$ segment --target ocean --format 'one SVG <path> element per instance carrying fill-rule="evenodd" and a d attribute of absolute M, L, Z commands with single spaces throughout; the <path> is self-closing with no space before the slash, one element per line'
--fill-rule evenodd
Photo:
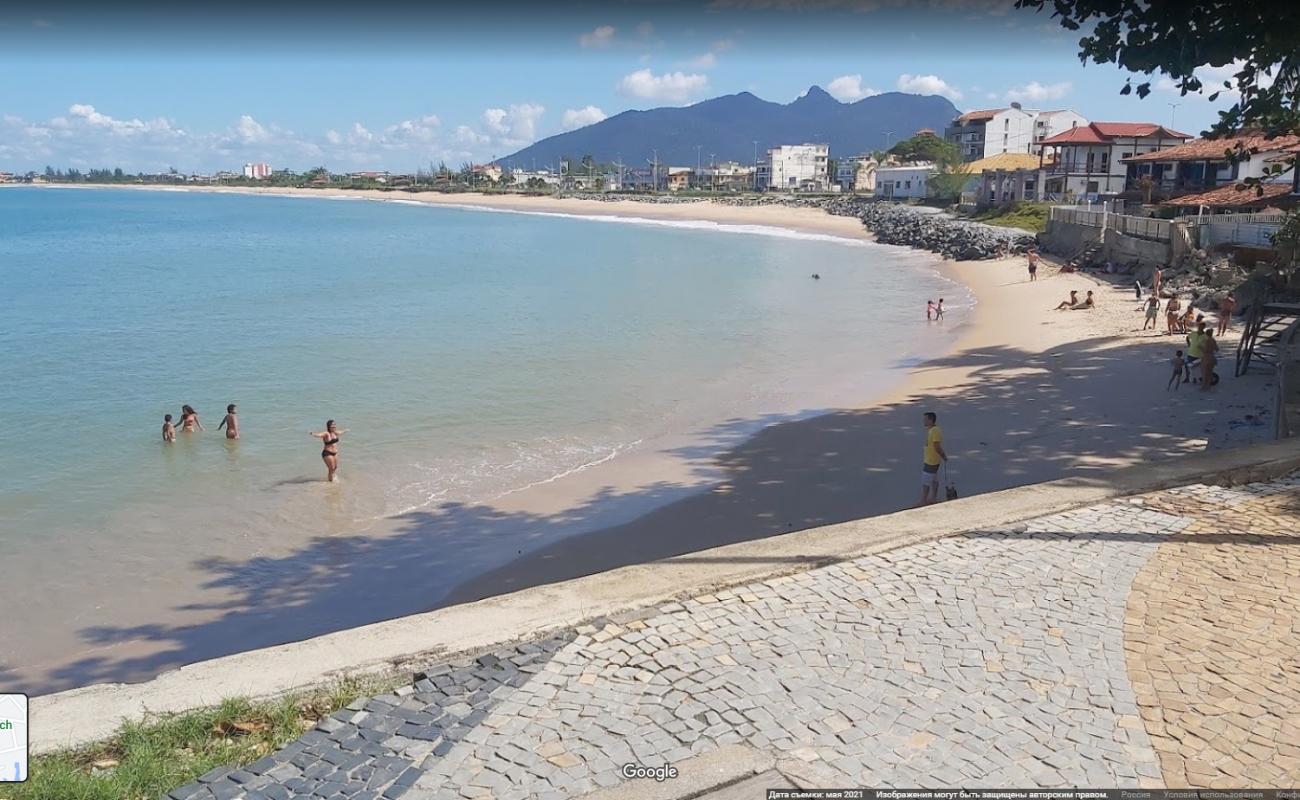
<path fill-rule="evenodd" d="M 381 579 L 357 614 L 320 614 L 324 621 L 295 629 L 290 591 L 309 592 L 312 575 L 349 568 L 348 547 L 307 564 L 292 555 L 322 541 L 380 535 L 402 514 L 525 503 L 528 493 L 642 454 L 679 452 L 685 443 L 718 450 L 770 422 L 865 403 L 910 366 L 948 346 L 951 338 L 923 321 L 925 299 L 945 296 L 949 331 L 970 310 L 967 292 L 937 273 L 931 257 L 856 240 L 752 226 L 579 218 L 321 196 L 296 197 L 153 191 L 8 188 L 0 191 L 0 451 L 0 537 L 7 611 L 0 619 L 0 639 L 8 643 L 0 686 L 36 692 L 105 680 L 137 680 L 176 664 L 434 607 L 454 584 L 543 543 L 521 533 L 476 543 L 476 556 L 388 604 Z M 212 626 L 232 591 L 265 595 L 256 630 Z M 316 432 L 332 417 L 342 429 L 340 483 L 326 485 Z M 162 444 L 159 427 L 185 403 L 195 407 L 207 431 Z M 242 439 L 229 443 L 216 429 L 229 402 L 238 404 Z M 576 519 L 558 535 L 592 524 Z"/>

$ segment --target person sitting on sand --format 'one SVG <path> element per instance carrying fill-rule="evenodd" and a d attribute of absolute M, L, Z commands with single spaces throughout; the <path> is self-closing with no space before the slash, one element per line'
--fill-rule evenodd
<path fill-rule="evenodd" d="M 1175 355 L 1171 360 L 1173 371 L 1172 376 L 1166 386 L 1167 392 L 1171 387 L 1176 390 L 1181 383 L 1186 366 L 1182 350 L 1178 350 Z"/>
<path fill-rule="evenodd" d="M 1093 291 L 1087 291 L 1085 300 L 1077 305 L 1071 307 L 1071 310 L 1090 309 L 1095 308 L 1095 301 L 1093 297 Z"/>
<path fill-rule="evenodd" d="M 227 406 L 227 413 L 218 427 L 219 432 L 224 426 L 226 433 L 226 438 L 230 440 L 235 440 L 239 438 L 239 426 L 237 416 L 237 407 L 234 403 Z"/>
<path fill-rule="evenodd" d="M 1195 307 L 1189 303 L 1179 322 L 1179 331 L 1185 333 L 1191 330 L 1194 322 Z"/>
<path fill-rule="evenodd" d="M 164 442 L 171 443 L 175 442 L 176 437 L 176 433 L 171 414 L 165 414 L 164 418 L 164 422 L 162 426 L 162 438 Z"/>
<path fill-rule="evenodd" d="M 1159 300 L 1153 295 L 1148 297 L 1145 307 L 1145 317 L 1142 330 L 1146 330 L 1149 325 L 1154 331 L 1157 327 L 1157 321 L 1159 310 Z"/>
<path fill-rule="evenodd" d="M 1077 297 L 1077 290 L 1071 290 L 1069 293 L 1069 299 L 1066 301 L 1062 301 L 1054 310 L 1061 310 L 1073 308 L 1074 306 L 1078 305 L 1079 301 Z"/>
<path fill-rule="evenodd" d="M 1166 306 L 1167 335 L 1172 335 L 1177 328 L 1180 315 L 1180 304 L 1175 294 L 1170 299 Z"/>

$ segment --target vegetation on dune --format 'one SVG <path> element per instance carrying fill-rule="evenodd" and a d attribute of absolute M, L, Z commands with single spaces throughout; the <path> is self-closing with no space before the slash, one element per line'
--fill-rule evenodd
<path fill-rule="evenodd" d="M 231 698 L 214 708 L 126 723 L 110 740 L 73 750 L 33 758 L 29 765 L 29 779 L 24 783 L 0 784 L 0 800 L 153 800 L 219 766 L 244 765 L 267 755 L 311 729 L 322 718 L 358 699 L 391 688 L 390 684 L 375 680 L 348 679 L 314 692 L 266 701 Z"/>
<path fill-rule="evenodd" d="M 1048 203 L 1017 202 L 1010 205 L 987 209 L 974 215 L 973 219 L 992 225 L 1017 228 L 1036 233 L 1043 232 L 1046 228 L 1050 207 Z"/>

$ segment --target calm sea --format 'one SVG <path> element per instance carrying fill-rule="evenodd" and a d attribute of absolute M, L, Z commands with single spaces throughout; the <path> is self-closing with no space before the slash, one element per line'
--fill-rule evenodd
<path fill-rule="evenodd" d="M 926 297 L 946 295 L 951 327 L 965 312 L 965 292 L 935 273 L 929 258 L 882 246 L 768 229 L 619 222 L 343 199 L 107 190 L 13 189 L 0 190 L 0 534 L 7 599 L 15 601 L 0 637 L 30 636 L 39 624 L 93 629 L 101 589 L 157 581 L 180 607 L 197 565 L 215 559 L 248 560 L 321 536 L 363 531 L 379 518 L 450 502 L 489 505 L 496 499 L 732 422 L 862 403 L 906 365 L 947 344 L 921 318 Z M 315 438 L 328 417 L 345 429 L 340 485 L 327 488 Z M 165 413 L 177 415 L 183 402 L 195 406 L 207 431 L 163 446 L 158 433 Z M 238 403 L 243 439 L 230 444 L 216 430 L 227 403 Z M 37 648 L 32 662 L 58 658 Z"/>

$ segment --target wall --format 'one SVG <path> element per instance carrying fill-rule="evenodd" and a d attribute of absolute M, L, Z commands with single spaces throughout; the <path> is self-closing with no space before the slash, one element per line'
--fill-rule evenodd
<path fill-rule="evenodd" d="M 1141 239 L 1123 235 L 1116 231 L 1108 229 L 1105 235 L 1105 242 L 1102 252 L 1102 259 L 1113 260 L 1120 264 L 1126 264 L 1135 260 L 1144 265 L 1167 264 L 1173 262 L 1170 243 Z"/>
<path fill-rule="evenodd" d="M 1081 249 L 1085 243 L 1097 240 L 1101 229 L 1093 226 L 1049 220 L 1045 232 L 1039 236 L 1046 251 L 1058 255 L 1066 256 L 1071 255 Z"/>

